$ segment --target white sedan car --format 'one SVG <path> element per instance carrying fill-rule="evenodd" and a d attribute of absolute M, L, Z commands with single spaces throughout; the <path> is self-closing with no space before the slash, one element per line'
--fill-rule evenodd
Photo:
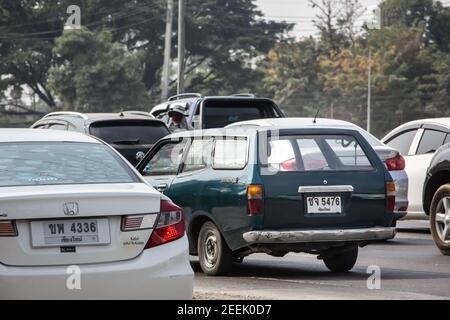
<path fill-rule="evenodd" d="M 422 219 L 428 217 L 431 200 L 438 187 L 438 183 L 424 195 L 423 188 L 428 168 L 435 152 L 438 149 L 443 145 L 450 142 L 450 118 L 435 118 L 418 120 L 406 123 L 396 128 L 386 135 L 382 140 L 386 144 L 400 151 L 406 161 L 406 171 L 409 179 L 408 198 L 409 202 L 408 213 L 408 217 Z"/>
<path fill-rule="evenodd" d="M 99 140 L 82 134 L 52 130 L 12 129 L 0 129 L 0 299 L 192 299 L 194 275 L 189 262 L 187 238 L 181 209 L 146 183 L 132 166 L 112 148 Z"/>

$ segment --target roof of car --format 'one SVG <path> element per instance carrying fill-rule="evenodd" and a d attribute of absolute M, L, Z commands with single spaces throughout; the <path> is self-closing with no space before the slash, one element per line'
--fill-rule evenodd
<path fill-rule="evenodd" d="M 71 142 L 94 143 L 101 143 L 100 141 L 94 138 L 87 135 L 81 133 L 68 131 L 58 130 L 50 130 L 28 129 L 0 129 L 0 143 L 9 142 Z"/>
<path fill-rule="evenodd" d="M 67 112 L 56 112 L 45 115 L 43 119 L 62 118 L 66 117 L 71 118 L 75 118 L 87 120 L 97 120 L 120 119 L 136 119 L 149 120 L 153 120 L 160 121 L 152 117 L 151 114 L 143 111 L 122 111 L 124 112 L 110 113 L 89 113 Z"/>
<path fill-rule="evenodd" d="M 252 132 L 259 132 L 272 130 L 275 128 L 272 126 L 252 126 L 248 127 L 231 127 L 196 130 L 176 132 L 169 135 L 166 138 L 174 139 L 186 137 L 216 136 L 226 136 L 231 135 L 244 136 L 249 134 Z M 357 128 L 339 126 L 321 125 L 306 127 L 290 126 L 281 126 L 277 128 L 284 129 L 293 129 L 291 130 L 302 129 L 326 130 L 349 131 L 358 132 Z"/>
<path fill-rule="evenodd" d="M 86 116 L 90 119 L 109 118 L 121 118 L 119 119 L 126 118 L 140 118 L 153 120 L 152 119 L 150 114 L 146 115 L 136 114 L 129 112 L 124 111 L 126 112 L 120 113 L 85 113 Z"/>
<path fill-rule="evenodd" d="M 437 124 L 445 126 L 450 128 L 450 117 L 443 117 L 441 118 L 434 118 L 422 119 L 409 122 L 409 124 L 417 123 L 430 124 Z"/>
<path fill-rule="evenodd" d="M 447 118 L 435 118 L 421 119 L 408 122 L 401 125 L 394 129 L 393 131 L 401 128 L 406 127 L 417 125 L 418 126 L 426 124 L 434 124 L 444 126 L 450 128 L 450 117 L 445 117 Z"/>
<path fill-rule="evenodd" d="M 408 122 L 401 125 L 395 128 L 385 135 L 382 139 L 382 141 L 386 141 L 391 139 L 396 136 L 400 133 L 404 131 L 413 130 L 420 128 L 424 126 L 431 126 L 446 127 L 450 132 L 450 116 L 445 118 L 435 118 L 421 119 Z"/>
<path fill-rule="evenodd" d="M 358 127 L 354 124 L 346 121 L 333 119 L 319 118 L 316 119 L 316 123 L 313 122 L 314 118 L 276 118 L 260 119 L 244 121 L 233 123 L 227 126 L 228 127 L 247 126 L 251 125 L 258 126 L 267 126 L 288 127 L 292 127 L 296 128 L 301 127 L 313 127 L 330 126 L 341 127 L 339 126 L 348 127 Z"/>

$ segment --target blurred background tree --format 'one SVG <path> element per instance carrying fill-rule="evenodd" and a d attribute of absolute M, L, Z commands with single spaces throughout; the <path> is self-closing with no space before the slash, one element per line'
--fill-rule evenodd
<path fill-rule="evenodd" d="M 395 126 L 406 121 L 426 117 L 448 116 L 450 100 L 450 10 L 435 0 L 384 0 L 380 6 L 382 21 L 381 30 L 372 30 L 358 26 L 365 9 L 358 0 L 308 0 L 317 12 L 314 22 L 318 30 L 317 35 L 305 38 L 290 38 L 287 33 L 293 27 L 290 23 L 270 21 L 258 10 L 254 0 L 189 0 L 186 19 L 186 90 L 214 95 L 250 92 L 273 98 L 292 116 L 313 116 L 320 106 L 320 115 L 352 121 L 364 127 L 366 122 L 368 67 L 372 66 L 372 98 L 373 132 L 379 137 Z M 72 109 L 82 111 L 115 111 L 125 107 L 147 110 L 159 102 L 165 26 L 166 0 L 63 0 L 57 1 L 31 0 L 0 0 L 0 113 L 34 115 L 58 109 Z M 72 3 L 80 6 L 83 29 L 64 32 L 64 24 L 68 17 L 66 10 Z M 176 30 L 173 34 L 172 62 L 176 62 Z M 175 93 L 175 72 L 172 72 L 170 92 Z"/>
<path fill-rule="evenodd" d="M 61 99 L 62 109 L 86 112 L 105 112 L 118 111 L 130 105 L 143 109 L 148 108 L 149 100 L 142 78 L 143 70 L 138 52 L 130 53 L 124 45 L 112 41 L 112 36 L 110 32 L 106 31 L 93 32 L 83 28 L 82 29 L 65 31 L 62 36 L 57 39 L 53 50 L 55 63 L 49 70 L 49 87 Z"/>

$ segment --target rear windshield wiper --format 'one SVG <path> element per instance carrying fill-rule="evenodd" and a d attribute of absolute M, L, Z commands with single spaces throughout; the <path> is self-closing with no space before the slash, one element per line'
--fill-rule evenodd
<path fill-rule="evenodd" d="M 132 145 L 139 144 L 140 140 L 139 138 L 138 139 L 122 140 L 114 141 L 111 143 L 115 144 L 130 145 Z"/>

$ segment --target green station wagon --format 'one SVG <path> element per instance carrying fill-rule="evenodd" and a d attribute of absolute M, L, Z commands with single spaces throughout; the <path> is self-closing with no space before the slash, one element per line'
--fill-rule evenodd
<path fill-rule="evenodd" d="M 225 275 L 236 262 L 253 253 L 261 252 L 280 257 L 290 252 L 305 252 L 317 255 L 332 272 L 346 272 L 353 268 L 357 260 L 358 248 L 376 241 L 394 238 L 396 229 L 391 228 L 395 201 L 395 186 L 386 168 L 370 145 L 357 130 L 319 127 L 298 129 L 277 129 L 273 127 L 248 128 L 200 130 L 173 134 L 159 141 L 149 152 L 137 168 L 149 183 L 169 197 L 183 209 L 186 219 L 191 255 L 198 255 L 201 268 L 208 275 Z"/>

